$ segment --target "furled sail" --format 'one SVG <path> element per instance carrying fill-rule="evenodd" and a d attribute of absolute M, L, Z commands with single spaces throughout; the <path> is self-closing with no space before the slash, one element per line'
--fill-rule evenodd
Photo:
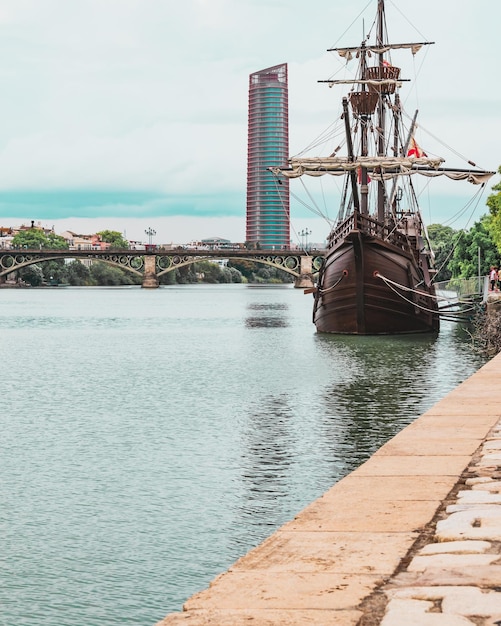
<path fill-rule="evenodd" d="M 340 84 L 355 85 L 353 84 L 366 85 L 373 86 L 378 88 L 382 86 L 389 86 L 402 87 L 402 80 L 397 80 L 390 78 L 385 79 L 343 79 L 323 80 L 318 82 L 328 83 L 332 87 L 333 85 Z"/>
<path fill-rule="evenodd" d="M 347 157 L 322 157 L 291 159 L 289 167 L 276 167 L 270 169 L 277 175 L 282 175 L 288 178 L 297 178 L 304 175 L 315 176 L 322 176 L 326 174 L 337 176 L 344 175 L 348 172 L 366 168 L 373 180 L 387 180 L 401 176 L 417 174 L 430 177 L 445 176 L 454 180 L 466 180 L 473 184 L 481 184 L 486 182 L 496 173 L 479 170 L 464 170 L 440 167 L 445 160 L 440 157 L 431 158 L 426 156 L 416 157 L 367 156 L 351 159 Z"/>
<path fill-rule="evenodd" d="M 371 53 L 380 54 L 396 49 L 410 49 L 414 55 L 425 45 L 430 45 L 435 42 L 421 42 L 419 43 L 403 43 L 379 45 L 364 45 L 364 50 Z M 339 55 L 349 61 L 355 56 L 358 56 L 361 50 L 360 45 L 355 47 L 333 48 L 328 50 L 329 52 L 333 51 L 338 52 Z"/>

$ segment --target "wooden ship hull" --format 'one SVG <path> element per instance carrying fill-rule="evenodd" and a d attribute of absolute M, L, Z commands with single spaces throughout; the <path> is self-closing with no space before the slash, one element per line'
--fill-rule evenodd
<path fill-rule="evenodd" d="M 394 237 L 391 241 L 355 227 L 339 236 L 327 253 L 319 278 L 315 296 L 313 320 L 319 332 L 344 334 L 370 335 L 393 334 L 430 333 L 439 331 L 439 318 L 434 286 L 426 275 L 428 267 L 420 268 L 417 250 L 412 249 L 404 237 Z"/>

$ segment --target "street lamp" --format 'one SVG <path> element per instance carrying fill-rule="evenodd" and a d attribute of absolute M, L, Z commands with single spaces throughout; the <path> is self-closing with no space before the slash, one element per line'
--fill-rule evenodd
<path fill-rule="evenodd" d="M 152 237 L 156 235 L 156 231 L 150 227 L 146 230 L 145 229 L 145 233 L 148 237 L 148 241 L 150 247 L 152 244 Z"/>

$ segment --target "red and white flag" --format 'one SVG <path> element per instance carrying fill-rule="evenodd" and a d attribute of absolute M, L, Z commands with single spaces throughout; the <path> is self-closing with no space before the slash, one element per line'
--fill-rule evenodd
<path fill-rule="evenodd" d="M 420 147 L 415 140 L 413 136 L 410 141 L 410 142 L 407 154 L 408 157 L 420 158 L 421 157 L 426 157 L 427 155 Z"/>

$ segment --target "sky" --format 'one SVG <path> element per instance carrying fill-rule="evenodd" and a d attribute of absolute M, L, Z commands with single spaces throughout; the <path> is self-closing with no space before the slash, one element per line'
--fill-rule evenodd
<path fill-rule="evenodd" d="M 147 241 L 146 229 L 155 230 L 155 243 L 182 243 L 215 235 L 237 241 L 245 240 L 248 74 L 281 63 L 288 63 L 289 89 L 290 152 L 295 155 L 324 132 L 338 115 L 339 93 L 318 81 L 348 70 L 328 47 L 358 44 L 375 15 L 376 0 L 317 0 L 313 3 L 294 0 L 25 0 L 0 0 L 0 225 L 13 226 L 31 222 L 86 234 L 107 228 L 124 232 L 129 239 Z M 444 143 L 484 168 L 496 171 L 501 164 L 501 82 L 499 78 L 497 43 L 501 9 L 499 0 L 386 0 L 388 27 L 394 41 L 436 41 L 403 65 L 406 77 L 412 79 L 407 110 L 419 109 L 419 144 L 435 153 L 435 138 L 439 136 Z M 442 184 L 434 201 L 426 189 L 423 213 L 428 223 L 440 222 L 459 228 L 470 226 L 486 211 L 485 202 L 497 175 L 475 206 L 462 211 L 473 190 Z M 310 242 L 323 242 L 330 225 L 293 198 L 291 205 L 292 239 L 299 239 L 301 230 L 308 229 Z M 329 200 L 329 213 L 334 214 L 338 196 Z"/>

